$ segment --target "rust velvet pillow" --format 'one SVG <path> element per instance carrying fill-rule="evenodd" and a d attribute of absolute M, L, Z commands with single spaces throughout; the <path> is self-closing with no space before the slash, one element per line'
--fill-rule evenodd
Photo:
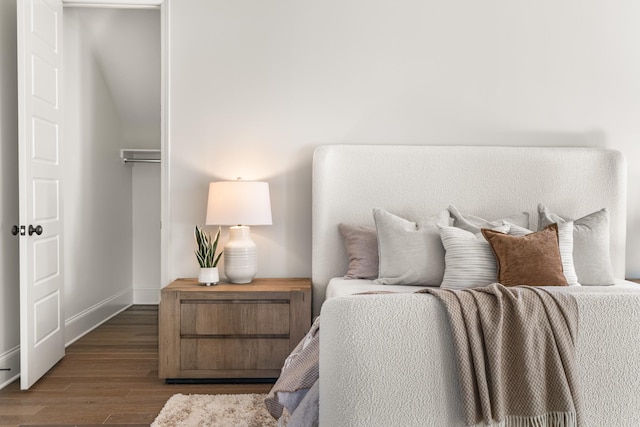
<path fill-rule="evenodd" d="M 568 286 L 563 271 L 558 240 L 558 226 L 554 223 L 537 232 L 521 236 L 515 236 L 488 229 L 481 230 L 485 238 L 489 243 L 496 257 L 498 265 L 498 281 L 505 286 L 527 285 L 532 286 Z"/>

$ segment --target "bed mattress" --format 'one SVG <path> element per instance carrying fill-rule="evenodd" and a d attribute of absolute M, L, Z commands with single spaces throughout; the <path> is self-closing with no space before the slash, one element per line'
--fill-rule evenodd
<path fill-rule="evenodd" d="M 327 299 L 339 296 L 346 296 L 366 292 L 386 292 L 409 293 L 415 292 L 426 287 L 416 286 L 386 285 L 381 285 L 375 284 L 373 280 L 359 279 L 346 279 L 342 277 L 334 277 L 330 281 L 327 287 Z M 614 285 L 610 286 L 582 286 L 560 287 L 550 287 L 553 291 L 564 292 L 568 292 L 580 294 L 587 293 L 631 293 L 640 292 L 640 285 L 626 280 L 616 279 Z"/>

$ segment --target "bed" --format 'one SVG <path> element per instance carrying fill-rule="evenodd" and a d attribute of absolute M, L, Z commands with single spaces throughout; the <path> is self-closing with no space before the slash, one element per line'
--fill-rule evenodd
<path fill-rule="evenodd" d="M 412 293 L 419 287 L 375 284 L 371 279 L 343 280 L 343 276 L 350 266 L 339 224 L 374 227 L 372 211 L 375 207 L 414 221 L 428 213 L 435 214 L 453 205 L 462 212 L 490 219 L 503 218 L 523 212 L 527 214 L 530 229 L 537 228 L 540 203 L 565 217 L 578 218 L 606 207 L 608 213 L 608 262 L 613 278 L 607 286 L 569 286 L 560 291 L 575 294 L 579 310 L 579 328 L 576 351 L 586 425 L 640 426 L 640 359 L 637 355 L 640 344 L 640 293 L 637 285 L 624 280 L 626 225 L 626 164 L 622 154 L 613 150 L 593 148 L 363 145 L 330 145 L 316 148 L 313 164 L 313 217 L 312 278 L 314 315 L 321 316 L 319 370 L 320 424 L 328 426 L 426 426 L 463 426 L 464 422 L 450 330 L 443 307 L 434 297 Z M 382 295 L 351 295 L 370 289 L 395 292 Z"/>

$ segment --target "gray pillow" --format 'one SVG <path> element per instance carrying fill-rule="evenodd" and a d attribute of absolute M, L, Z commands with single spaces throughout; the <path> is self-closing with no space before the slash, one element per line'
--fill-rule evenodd
<path fill-rule="evenodd" d="M 348 279 L 374 279 L 378 277 L 378 248 L 376 232 L 374 227 L 349 224 L 339 224 L 338 228 L 343 238 L 345 248 L 349 261 L 348 270 L 344 277 Z"/>
<path fill-rule="evenodd" d="M 449 225 L 449 213 L 445 210 L 432 217 L 413 222 L 390 213 L 382 209 L 375 208 L 373 212 L 378 238 L 379 264 L 379 277 L 373 283 L 388 285 L 412 285 L 437 286 L 441 284 L 444 272 L 444 250 L 439 234 L 438 225 Z"/>
<path fill-rule="evenodd" d="M 558 241 L 564 276 L 569 286 L 580 286 L 575 270 L 573 255 L 573 221 L 563 222 L 558 224 Z M 523 236 L 534 232 L 526 228 L 511 224 L 511 227 L 508 234 L 516 236 Z"/>
<path fill-rule="evenodd" d="M 446 267 L 441 287 L 449 289 L 462 289 L 486 286 L 498 281 L 497 275 L 498 271 L 496 259 L 490 245 L 481 233 L 475 233 L 456 227 L 445 226 L 440 228 L 441 240 L 445 249 L 445 263 Z M 493 226 L 491 229 L 505 233 L 509 231 L 510 225 Z"/>
<path fill-rule="evenodd" d="M 609 215 L 606 208 L 577 219 L 573 220 L 573 257 L 576 274 L 580 285 L 614 285 L 614 277 L 610 257 Z M 552 223 L 564 223 L 571 220 L 550 212 L 543 204 L 538 205 L 539 220 L 538 229 L 543 228 Z"/>
<path fill-rule="evenodd" d="M 454 206 L 449 206 L 448 210 L 453 221 L 453 226 L 470 232 L 475 234 L 480 233 L 482 228 L 493 228 L 501 226 L 506 222 L 522 227 L 527 228 L 529 227 L 529 214 L 526 212 L 515 214 L 505 218 L 494 220 L 488 220 L 469 214 L 463 214 Z"/>

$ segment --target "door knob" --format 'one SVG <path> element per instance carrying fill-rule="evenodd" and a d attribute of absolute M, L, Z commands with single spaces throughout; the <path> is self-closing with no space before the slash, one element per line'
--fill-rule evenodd
<path fill-rule="evenodd" d="M 16 234 L 17 236 L 20 230 L 20 229 L 17 225 L 13 225 L 11 229 L 11 234 L 15 236 Z"/>
<path fill-rule="evenodd" d="M 43 231 L 43 230 L 42 226 L 39 225 L 35 227 L 32 226 L 34 225 L 29 225 L 28 229 L 28 233 L 30 236 L 34 234 L 41 235 Z"/>

